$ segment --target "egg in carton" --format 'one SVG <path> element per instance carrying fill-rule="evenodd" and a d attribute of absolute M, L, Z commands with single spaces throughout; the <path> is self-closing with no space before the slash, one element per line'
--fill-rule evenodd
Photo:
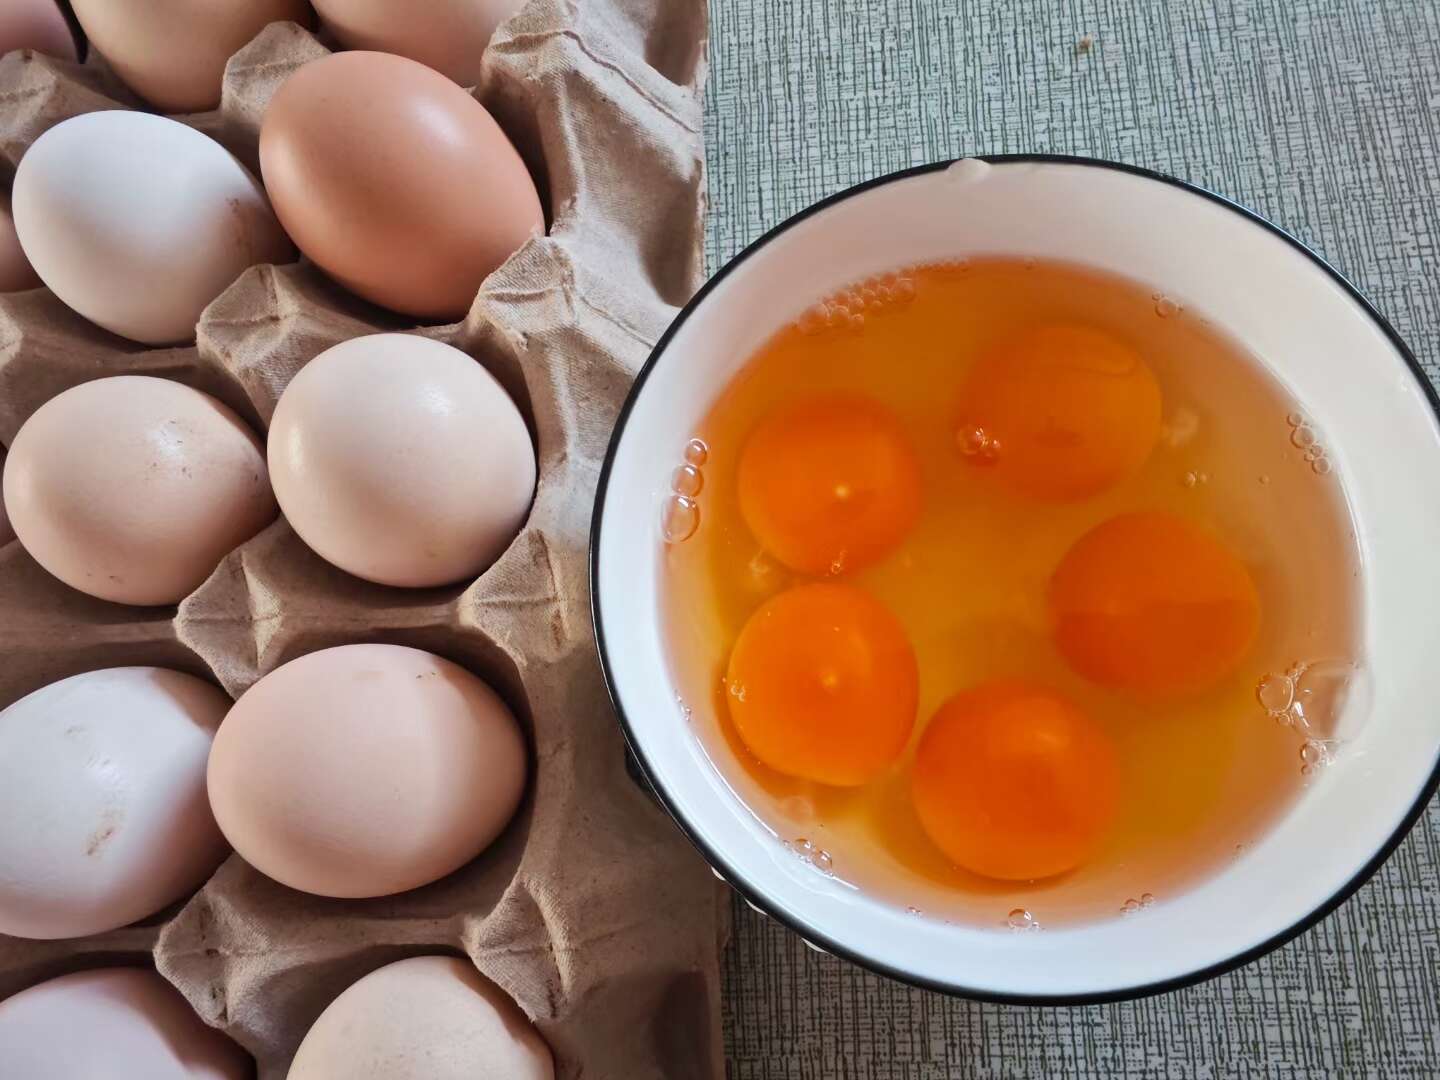
<path fill-rule="evenodd" d="M 145 348 L 96 328 L 44 289 L 0 295 L 0 443 L 9 444 L 28 415 L 67 388 L 107 375 L 146 374 L 177 380 L 217 396 L 263 433 L 290 378 L 335 343 L 379 331 L 416 332 L 478 358 L 513 396 L 537 439 L 539 475 L 534 504 L 519 536 L 480 579 L 449 588 L 392 589 L 355 578 L 319 559 L 281 518 L 225 558 L 205 583 L 175 607 L 128 608 L 62 586 L 13 540 L 0 547 L 0 708 L 68 674 L 132 664 L 154 664 L 202 675 L 235 697 L 277 666 L 321 648 L 355 642 L 402 644 L 435 652 L 481 676 L 506 699 L 525 727 L 533 759 L 530 789 L 516 819 L 481 857 L 430 886 L 374 900 L 328 900 L 278 885 L 232 854 L 196 895 L 141 923 L 87 938 L 41 942 L 0 936 L 0 998 L 66 971 L 151 960 L 202 1016 L 255 1055 L 262 1080 L 279 1080 L 311 1024 L 338 994 L 365 974 L 401 957 L 438 953 L 466 956 L 533 1019 L 553 1050 L 560 1077 L 720 1076 L 717 944 L 725 930 L 725 905 L 704 865 L 630 779 L 590 638 L 586 557 L 593 488 L 615 413 L 650 346 L 699 281 L 704 179 L 700 131 L 705 5 L 699 0 L 571 5 L 562 0 L 531 0 L 492 40 L 474 93 L 498 120 L 538 180 L 550 224 L 488 277 L 463 322 L 424 327 L 357 299 L 307 262 L 250 267 L 202 313 L 194 347 Z M 82 66 L 18 51 L 0 60 L 0 170 L 11 172 L 37 136 L 72 115 L 140 105 L 96 56 Z M 229 60 L 219 110 L 178 118 L 217 139 L 254 171 L 265 104 L 288 75 L 329 50 L 316 35 L 292 23 L 273 23 Z"/>

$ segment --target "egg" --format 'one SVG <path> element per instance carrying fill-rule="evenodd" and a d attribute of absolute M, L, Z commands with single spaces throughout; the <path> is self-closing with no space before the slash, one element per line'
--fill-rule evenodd
<path fill-rule="evenodd" d="M 479 81 L 482 56 L 498 25 L 521 8 L 525 0 L 420 0 L 400 8 L 387 0 L 316 0 L 316 7 L 328 29 L 348 48 L 394 53 L 421 62 L 461 84 L 471 86 Z"/>
<path fill-rule="evenodd" d="M 74 61 L 78 59 L 76 41 L 58 4 L 53 0 L 7 0 L 0 8 L 0 55 L 19 49 L 31 49 L 63 60 Z"/>
<path fill-rule="evenodd" d="M 379 334 L 348 340 L 320 354 L 301 370 L 282 395 L 269 428 L 268 457 L 274 491 L 286 518 L 308 545 L 333 564 L 366 580 L 394 586 L 437 586 L 477 576 L 501 554 L 524 522 L 535 486 L 536 468 L 532 439 L 516 407 L 497 381 L 474 359 L 453 347 L 413 335 Z"/>
<path fill-rule="evenodd" d="M 373 52 L 348 52 L 312 61 L 287 78 L 264 114 L 260 139 L 261 173 L 281 221 L 308 258 L 350 290 L 379 305 L 424 320 L 458 320 L 467 313 L 484 279 L 545 225 L 534 182 L 519 155 L 487 110 L 449 79 L 410 59 Z"/>
<path fill-rule="evenodd" d="M 152 970 L 122 967 L 78 972 L 36 985 L 0 1002 L 0 1075 L 11 1080 L 78 1080 L 103 1077 L 107 1080 L 246 1080 L 253 1075 L 253 1064 L 245 1053 L 221 1033 L 205 1025 L 178 991 Z"/>
<path fill-rule="evenodd" d="M 196 589 L 226 554 L 270 523 L 277 511 L 259 441 L 232 410 L 207 394 L 168 380 L 142 376 L 117 376 L 80 384 L 50 400 L 25 421 L 11 445 L 3 476 L 4 500 L 11 524 L 28 553 L 51 574 L 74 588 L 104 600 L 137 605 L 174 604 Z"/>
<path fill-rule="evenodd" d="M 289 662 L 259 680 L 236 703 L 215 741 L 208 772 L 210 800 L 218 824 L 238 853 L 264 874 L 296 889 L 333 898 L 375 897 L 406 891 L 439 879 L 473 859 L 497 837 L 517 810 L 526 779 L 526 749 L 518 724 L 505 704 L 484 682 L 455 664 L 427 652 L 395 645 L 355 644 L 318 651 Z"/>
<path fill-rule="evenodd" d="M 21 246 L 16 232 L 9 198 L 0 194 L 0 293 L 23 291 L 39 287 L 41 283 L 30 264 Z"/>
<path fill-rule="evenodd" d="M 3 498 L 0 498 L 0 548 L 16 538 L 7 513 L 5 510 Z M 0 447 L 0 476 L 2 476 L 7 453 Z"/>
<path fill-rule="evenodd" d="M 0 934 L 39 939 L 73 938 L 118 928 L 148 916 L 197 889 L 225 857 L 227 848 L 207 804 L 205 775 L 212 739 L 231 703 L 219 689 L 191 675 L 155 667 L 127 667 L 82 673 L 37 690 L 0 712 Z"/>
<path fill-rule="evenodd" d="M 133 111 L 101 111 L 73 117 L 44 132 L 28 149 L 18 167 L 12 192 L 15 227 L 24 250 L 39 277 L 63 302 L 97 325 L 136 342 L 159 345 L 193 341 L 201 312 L 251 264 L 288 260 L 292 251 L 253 175 L 216 141 L 174 120 Z"/>
<path fill-rule="evenodd" d="M 469 961 L 447 956 L 422 956 L 396 962 L 368 974 L 339 995 L 312 1026 L 292 1061 L 287 1080 L 465 1080 L 482 1077 L 510 1080 L 554 1080 L 553 1056 L 538 1032 L 514 1002 L 478 972 Z"/>
<path fill-rule="evenodd" d="M 163 0 L 72 0 L 75 14 L 90 41 L 126 85 L 151 104 L 165 112 L 195 112 L 214 108 L 220 103 L 222 78 L 227 60 L 271 21 L 309 22 L 310 10 L 305 0 Z"/>

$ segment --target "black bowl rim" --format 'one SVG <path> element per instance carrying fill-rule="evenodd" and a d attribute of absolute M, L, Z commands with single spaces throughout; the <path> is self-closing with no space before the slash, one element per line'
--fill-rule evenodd
<path fill-rule="evenodd" d="M 1130 1001 L 1184 989 L 1243 967 L 1296 939 L 1335 911 L 1373 877 L 1411 831 L 1440 787 L 1440 756 L 1410 810 L 1381 848 L 1334 895 L 1284 930 L 1257 945 L 1211 965 L 1168 979 L 1116 990 L 1077 994 L 1012 994 L 923 978 L 838 944 L 799 918 L 792 918 L 760 895 L 720 853 L 711 849 L 685 821 L 648 760 L 619 699 L 603 629 L 599 583 L 599 543 L 607 491 L 618 448 L 630 415 L 648 379 L 673 337 L 714 288 L 746 260 L 783 233 L 829 207 L 880 186 L 942 170 L 963 159 L 948 159 L 883 174 L 828 196 L 773 227 L 731 259 L 702 286 L 666 329 L 638 374 L 619 413 L 599 477 L 590 533 L 590 584 L 592 622 L 605 685 L 630 752 L 663 807 L 720 878 L 736 890 L 751 907 L 789 927 L 808 944 L 898 982 L 950 996 L 998 1004 L 1041 1006 L 1080 1006 Z M 1054 154 L 974 155 L 989 164 L 1045 163 L 1100 168 L 1126 173 L 1173 186 L 1222 206 L 1285 241 L 1321 269 L 1368 315 L 1404 360 L 1440 422 L 1440 397 L 1409 347 L 1380 312 L 1344 274 L 1291 233 L 1221 194 L 1149 168 L 1091 157 Z"/>

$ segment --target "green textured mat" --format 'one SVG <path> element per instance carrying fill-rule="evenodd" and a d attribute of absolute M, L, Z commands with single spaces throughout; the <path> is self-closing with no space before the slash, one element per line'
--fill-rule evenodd
<path fill-rule="evenodd" d="M 709 255 L 712 268 L 772 225 L 826 194 L 884 171 L 966 153 L 1040 151 L 1097 155 L 1154 167 L 1211 188 L 1257 210 L 1304 239 L 1355 281 L 1404 335 L 1434 379 L 1440 377 L 1440 4 L 1424 0 L 712 0 L 711 74 L 706 114 L 711 201 Z M 1247 968 L 1188 991 L 1129 1004 L 1068 1010 L 1026 1010 L 953 1001 L 899 986 L 808 950 L 798 938 L 737 904 L 735 940 L 727 957 L 726 1039 L 732 1080 L 949 1080 L 953 1078 L 1431 1078 L 1440 1076 L 1440 812 L 1435 805 L 1379 875 L 1336 914 L 1293 944 Z"/>

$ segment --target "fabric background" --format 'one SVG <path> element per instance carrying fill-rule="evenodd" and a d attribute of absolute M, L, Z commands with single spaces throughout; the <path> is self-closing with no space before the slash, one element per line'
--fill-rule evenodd
<path fill-rule="evenodd" d="M 1153 167 L 1211 188 L 1257 210 L 1310 244 L 1357 283 L 1395 325 L 1435 379 L 1440 379 L 1440 5 L 1427 0 L 713 0 L 706 133 L 711 205 L 707 251 L 711 271 L 765 230 L 824 195 L 888 170 L 969 153 L 1035 151 L 1087 154 Z M 1432 1078 L 1440 1070 L 1440 813 L 1435 805 L 1378 876 L 1338 912 L 1299 940 L 1241 971 L 1183 992 L 1131 1003 L 1080 1009 L 1029 1010 L 969 1003 L 909 989 L 808 950 L 797 937 L 737 903 L 735 936 L 726 958 L 726 1042 L 732 1080 L 935 1080 L 957 1078 Z"/>

